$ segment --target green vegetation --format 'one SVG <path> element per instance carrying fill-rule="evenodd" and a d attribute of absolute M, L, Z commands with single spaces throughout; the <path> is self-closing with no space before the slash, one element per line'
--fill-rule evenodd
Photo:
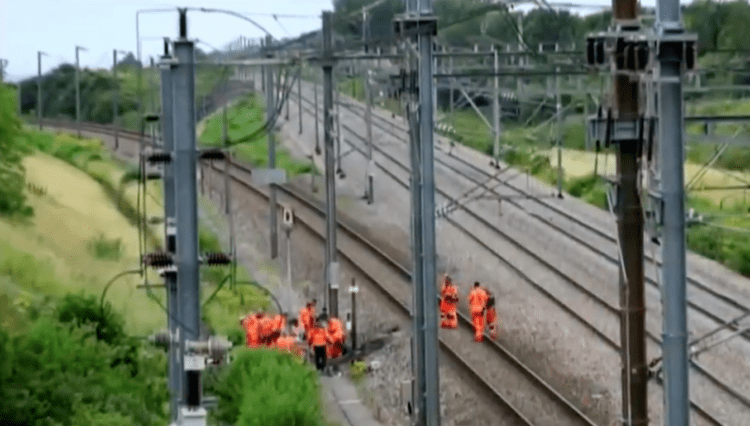
<path fill-rule="evenodd" d="M 118 87 L 118 114 L 121 126 L 133 130 L 139 130 L 140 122 L 138 112 L 139 98 L 145 113 L 159 109 L 160 96 L 159 91 L 159 68 L 142 68 L 139 84 L 139 64 L 131 54 L 118 63 L 116 81 L 111 70 L 98 70 L 82 69 L 80 73 L 81 115 L 83 121 L 102 123 L 112 123 L 114 116 L 113 106 Z M 75 66 L 70 64 L 63 64 L 42 76 L 43 112 L 44 117 L 59 119 L 75 119 Z M 199 64 L 196 68 L 196 106 L 200 107 L 202 102 L 225 77 L 226 72 L 217 72 L 217 65 Z M 37 98 L 37 78 L 33 77 L 21 82 L 21 114 L 32 114 L 36 118 Z M 196 57 L 201 60 L 206 55 L 198 50 Z"/>
<path fill-rule="evenodd" d="M 4 84 L 0 84 L 0 151 L 3 155 L 0 155 L 0 216 L 15 216 L 27 217 L 33 215 L 33 209 L 26 204 L 26 197 L 24 192 L 25 184 L 24 168 L 21 162 L 24 154 L 28 152 L 22 141 L 24 133 L 21 124 L 16 115 L 17 107 L 15 92 Z"/>
<path fill-rule="evenodd" d="M 207 384 L 209 390 L 220 398 L 218 406 L 211 414 L 215 421 L 240 426 L 273 426 L 304 425 L 309 426 L 324 425 L 317 374 L 310 365 L 289 354 L 270 349 L 260 349 L 250 350 L 242 348 L 237 351 L 231 363 L 213 383 Z"/>
<path fill-rule="evenodd" d="M 95 258 L 105 260 L 118 260 L 121 258 L 123 250 L 122 242 L 122 238 L 112 239 L 108 239 L 102 232 L 99 235 L 91 239 L 87 243 L 87 247 L 89 251 Z"/>
<path fill-rule="evenodd" d="M 262 100 L 256 94 L 250 94 L 240 100 L 227 111 L 227 133 L 230 143 L 236 143 L 231 149 L 234 155 L 239 159 L 258 167 L 267 167 L 267 140 L 265 132 L 260 131 L 265 124 L 265 106 Z M 217 114 L 207 120 L 200 136 L 200 143 L 209 146 L 223 146 L 223 114 Z M 286 150 L 277 147 L 276 154 L 277 167 L 285 169 L 290 177 L 316 171 L 313 164 L 309 162 L 301 162 L 292 158 Z M 239 143 L 235 142 L 251 135 L 257 135 L 251 139 Z"/>
<path fill-rule="evenodd" d="M 355 383 L 359 383 L 363 381 L 366 375 L 367 369 L 367 364 L 363 361 L 354 361 L 350 366 L 350 374 L 351 378 Z"/>
<path fill-rule="evenodd" d="M 123 330 L 123 320 L 108 303 L 101 307 L 93 297 L 69 296 L 55 303 L 49 300 L 32 305 L 24 311 L 6 306 L 3 312 L 24 320 L 19 328 L 0 328 L 0 392 L 0 416 L 4 424 L 42 426 L 164 425 L 169 421 L 166 406 L 168 394 L 164 377 L 166 373 L 166 358 L 164 354 L 142 344 L 139 340 L 126 336 Z"/>

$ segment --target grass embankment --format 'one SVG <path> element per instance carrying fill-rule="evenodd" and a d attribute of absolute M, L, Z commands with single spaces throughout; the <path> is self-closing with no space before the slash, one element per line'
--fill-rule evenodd
<path fill-rule="evenodd" d="M 252 139 L 233 145 L 231 149 L 234 156 L 257 167 L 267 167 L 268 161 L 267 139 L 265 131 L 260 131 L 264 126 L 266 119 L 265 105 L 262 99 L 254 93 L 242 98 L 227 111 L 227 133 L 230 143 L 241 140 L 251 135 L 255 135 Z M 308 161 L 304 162 L 293 158 L 288 151 L 276 145 L 276 167 L 286 170 L 289 177 L 312 172 L 318 173 L 313 164 Z M 201 144 L 218 147 L 223 145 L 223 114 L 218 113 L 208 119 L 203 128 L 199 138 Z"/>
<path fill-rule="evenodd" d="M 123 270 L 138 269 L 140 252 L 137 227 L 138 193 L 137 173 L 113 160 L 98 141 L 77 139 L 63 134 L 33 133 L 30 140 L 41 151 L 25 158 L 27 181 L 32 188 L 29 201 L 36 215 L 23 223 L 0 219 L 0 229 L 4 234 L 1 274 L 11 278 L 6 287 L 12 298 L 37 299 L 48 294 L 61 295 L 66 293 L 83 291 L 88 294 L 100 295 L 108 281 Z M 155 301 L 164 304 L 163 291 L 149 291 L 134 287 L 144 280 L 135 274 L 121 277 L 109 289 L 106 296 L 119 312 L 140 312 L 126 317 L 128 331 L 134 334 L 143 334 L 165 325 L 165 314 Z M 236 317 L 244 310 L 265 306 L 267 300 L 251 287 L 231 288 L 227 284 L 205 308 L 206 320 L 219 332 L 228 332 L 236 328 Z M 204 299 L 208 297 L 229 272 L 228 267 L 203 268 Z M 145 204 L 149 216 L 160 216 L 163 210 L 161 190 L 158 183 L 150 181 Z M 205 227 L 201 227 L 199 236 L 202 252 L 226 250 Z M 149 252 L 163 244 L 162 227 L 151 227 L 147 244 Z M 149 281 L 153 284 L 162 281 L 153 271 L 149 271 Z M 246 282 L 250 277 L 240 267 L 237 278 Z"/>

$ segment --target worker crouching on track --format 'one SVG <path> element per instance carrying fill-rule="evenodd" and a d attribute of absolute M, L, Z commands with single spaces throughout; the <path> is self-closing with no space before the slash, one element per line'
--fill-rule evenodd
<path fill-rule="evenodd" d="M 274 344 L 277 339 L 281 336 L 283 331 L 286 329 L 287 316 L 286 312 L 278 314 L 272 319 L 271 332 L 269 340 L 269 344 Z"/>
<path fill-rule="evenodd" d="M 456 287 L 452 282 L 451 278 L 447 275 L 444 275 L 443 284 L 441 290 L 440 309 L 441 313 L 441 328 L 453 329 L 457 328 L 458 324 L 457 317 L 458 292 Z"/>
<path fill-rule="evenodd" d="M 337 358 L 343 354 L 343 350 L 345 339 L 346 338 L 342 322 L 336 316 L 331 316 L 328 321 L 327 330 L 328 338 L 327 353 L 327 357 L 331 359 Z"/>
<path fill-rule="evenodd" d="M 321 372 L 325 369 L 326 363 L 326 348 L 328 341 L 328 334 L 326 330 L 322 325 L 320 320 L 316 320 L 313 327 L 311 329 L 308 334 L 308 344 L 313 349 L 316 368 Z"/>
<path fill-rule="evenodd" d="M 251 314 L 246 317 L 241 321 L 241 325 L 245 329 L 246 335 L 246 343 L 247 347 L 258 347 L 261 342 L 259 330 L 259 323 L 263 316 L 263 313 L 257 313 L 255 314 Z"/>
<path fill-rule="evenodd" d="M 494 295 L 489 290 L 485 288 L 485 292 L 487 293 L 488 297 L 486 311 L 486 322 L 490 333 L 490 337 L 494 340 L 498 339 L 498 318 L 495 306 L 496 301 Z"/>
<path fill-rule="evenodd" d="M 468 299 L 473 326 L 475 335 L 474 340 L 477 342 L 482 342 L 484 338 L 484 318 L 488 297 L 487 292 L 482 288 L 480 286 L 479 282 L 475 282 L 473 288 L 469 294 Z"/>

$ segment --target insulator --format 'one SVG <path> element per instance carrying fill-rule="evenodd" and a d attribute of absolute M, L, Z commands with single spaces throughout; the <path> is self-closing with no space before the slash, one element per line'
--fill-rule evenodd
<path fill-rule="evenodd" d="M 200 160 L 225 160 L 226 156 L 223 150 L 217 149 L 208 149 L 200 152 Z"/>
<path fill-rule="evenodd" d="M 148 266 L 156 268 L 161 268 L 173 265 L 173 262 L 172 256 L 169 253 L 163 252 L 152 252 L 154 253 L 149 253 L 143 256 L 143 263 Z"/>
<path fill-rule="evenodd" d="M 227 265 L 231 263 L 231 257 L 224 253 L 206 253 L 205 256 L 206 264 L 209 266 Z"/>
<path fill-rule="evenodd" d="M 155 152 L 147 156 L 147 160 L 148 162 L 153 164 L 162 163 L 169 163 L 171 160 L 171 154 L 167 152 Z"/>

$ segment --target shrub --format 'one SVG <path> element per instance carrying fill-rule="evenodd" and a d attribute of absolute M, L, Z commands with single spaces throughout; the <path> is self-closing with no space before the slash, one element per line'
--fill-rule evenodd
<path fill-rule="evenodd" d="M 88 250 L 96 259 L 117 261 L 121 258 L 123 251 L 123 246 L 121 238 L 113 239 L 107 239 L 103 233 L 101 233 L 88 241 L 87 246 Z"/>
<path fill-rule="evenodd" d="M 367 364 L 363 361 L 356 361 L 351 364 L 350 369 L 350 373 L 351 377 L 354 382 L 361 382 L 366 375 L 367 368 Z"/>
<path fill-rule="evenodd" d="M 311 367 L 292 355 L 268 349 L 241 349 L 234 360 L 222 373 L 213 391 L 219 398 L 217 409 L 211 414 L 220 422 L 242 426 L 287 426 L 298 425 L 312 426 L 324 424 L 320 404 L 320 395 L 316 372 Z"/>

